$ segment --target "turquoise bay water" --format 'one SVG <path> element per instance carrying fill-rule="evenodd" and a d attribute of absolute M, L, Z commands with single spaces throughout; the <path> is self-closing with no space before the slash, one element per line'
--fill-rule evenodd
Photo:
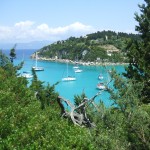
<path fill-rule="evenodd" d="M 38 72 L 37 71 L 37 75 L 40 80 L 44 82 L 45 86 L 48 82 L 51 85 L 55 84 L 56 82 L 60 81 L 60 82 L 55 88 L 59 95 L 63 97 L 72 101 L 72 103 L 74 99 L 74 95 L 81 95 L 83 91 L 89 99 L 90 98 L 92 97 L 100 91 L 96 88 L 97 83 L 101 81 L 100 80 L 99 81 L 98 76 L 101 72 L 104 77 L 103 81 L 106 82 L 108 81 L 108 75 L 105 68 L 101 66 L 84 66 L 80 65 L 79 67 L 84 71 L 80 73 L 74 73 L 73 64 L 68 64 L 68 69 L 69 75 L 74 76 L 76 77 L 76 81 L 66 82 L 62 82 L 62 78 L 66 76 L 67 66 L 65 63 L 52 62 L 46 61 L 38 61 L 38 66 L 42 66 L 46 70 Z M 30 59 L 30 55 L 37 50 L 16 50 L 17 55 L 17 59 L 13 62 L 17 64 L 24 58 L 25 63 L 22 69 L 21 68 L 21 72 L 26 71 L 31 71 L 32 66 L 34 66 L 35 62 L 35 60 Z M 101 100 L 103 101 L 106 106 L 110 106 L 112 103 L 109 98 L 109 95 L 105 90 L 102 94 L 97 97 L 95 101 L 97 102 Z M 122 66 L 113 66 L 119 73 L 124 71 L 124 67 Z M 107 68 L 108 70 L 112 68 L 112 66 L 108 66 Z M 6 54 L 8 54 L 8 51 L 5 51 Z"/>

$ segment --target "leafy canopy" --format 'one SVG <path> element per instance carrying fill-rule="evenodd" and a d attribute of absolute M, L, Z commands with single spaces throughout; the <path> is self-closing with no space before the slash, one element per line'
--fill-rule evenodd
<path fill-rule="evenodd" d="M 128 51 L 127 55 L 129 59 L 129 63 L 130 63 L 127 69 L 126 68 L 127 72 L 125 75 L 125 76 L 134 80 L 138 83 L 143 84 L 144 84 L 144 86 L 142 90 L 142 100 L 140 100 L 144 103 L 150 103 L 150 2 L 149 0 L 145 0 L 145 4 L 139 5 L 140 11 L 141 9 L 141 13 L 139 16 L 136 12 L 135 17 L 135 18 L 139 25 L 136 26 L 136 31 L 138 31 L 140 33 L 141 39 L 140 41 L 134 40 L 129 42 L 128 47 L 129 50 Z"/>

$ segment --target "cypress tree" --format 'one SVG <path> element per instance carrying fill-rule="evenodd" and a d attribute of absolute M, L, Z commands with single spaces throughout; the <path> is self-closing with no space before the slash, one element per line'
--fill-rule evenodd
<path fill-rule="evenodd" d="M 15 45 L 10 51 L 10 59 L 13 64 L 13 61 L 16 57 L 15 49 L 16 47 L 16 43 Z"/>

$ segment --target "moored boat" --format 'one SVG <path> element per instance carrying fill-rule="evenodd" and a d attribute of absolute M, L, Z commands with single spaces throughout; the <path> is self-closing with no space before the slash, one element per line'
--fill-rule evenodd
<path fill-rule="evenodd" d="M 64 78 L 63 77 L 62 81 L 75 81 L 77 79 L 74 77 L 69 76 Z"/>
<path fill-rule="evenodd" d="M 80 69 L 75 69 L 75 73 L 79 73 L 83 71 Z"/>
<path fill-rule="evenodd" d="M 37 55 L 37 51 L 36 53 L 36 59 L 35 66 L 32 67 L 32 69 L 34 69 L 36 71 L 44 71 L 44 68 L 42 67 L 38 67 L 37 64 L 37 58 L 38 60 Z"/>
<path fill-rule="evenodd" d="M 23 77 L 28 78 L 32 78 L 33 76 L 33 75 L 26 71 L 25 71 L 20 75 Z"/>
<path fill-rule="evenodd" d="M 62 77 L 62 81 L 75 81 L 77 79 L 75 77 L 71 76 L 68 75 L 69 74 L 68 71 L 68 61 L 67 61 L 67 76 L 63 78 Z"/>
<path fill-rule="evenodd" d="M 103 90 L 107 90 L 107 87 L 103 84 L 105 83 L 98 83 L 97 85 L 97 89 Z"/>
<path fill-rule="evenodd" d="M 103 80 L 104 77 L 103 77 L 101 73 L 98 77 L 98 79 Z"/>

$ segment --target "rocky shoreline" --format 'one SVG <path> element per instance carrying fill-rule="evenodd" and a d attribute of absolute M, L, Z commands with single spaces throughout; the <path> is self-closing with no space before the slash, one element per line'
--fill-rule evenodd
<path fill-rule="evenodd" d="M 103 65 L 107 66 L 111 66 L 124 65 L 128 65 L 128 63 L 119 62 L 119 63 L 105 62 L 97 62 L 99 61 L 93 62 L 89 62 L 77 61 L 79 62 L 70 60 L 67 59 L 63 59 L 51 58 L 42 57 L 38 57 L 38 60 L 45 61 L 50 61 L 55 62 L 66 63 L 67 62 L 71 64 L 76 64 L 88 66 L 105 66 Z M 30 58 L 35 59 L 35 56 L 33 55 L 30 56 L 32 57 Z"/>

